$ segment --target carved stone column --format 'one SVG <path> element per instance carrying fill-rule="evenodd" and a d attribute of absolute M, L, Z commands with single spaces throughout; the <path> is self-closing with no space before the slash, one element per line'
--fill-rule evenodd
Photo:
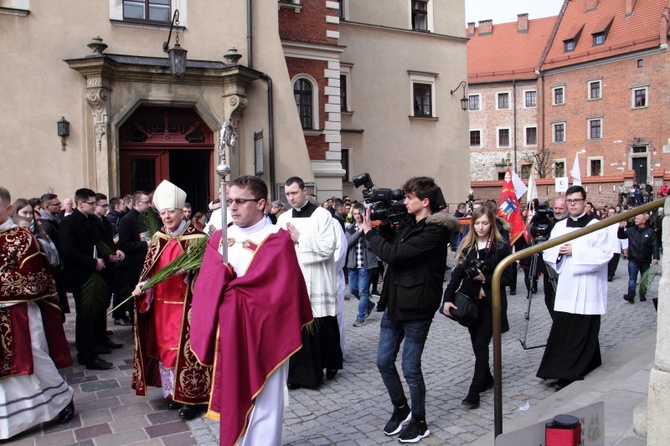
<path fill-rule="evenodd" d="M 116 160 L 110 156 L 110 136 L 109 127 L 110 107 L 109 94 L 110 90 L 104 78 L 100 75 L 94 75 L 86 78 L 86 99 L 92 111 L 94 139 L 95 143 L 93 153 L 92 152 L 96 181 L 95 188 L 99 191 L 107 191 L 110 193 L 116 193 L 114 186 L 115 182 L 111 181 L 111 176 L 115 170 Z"/>

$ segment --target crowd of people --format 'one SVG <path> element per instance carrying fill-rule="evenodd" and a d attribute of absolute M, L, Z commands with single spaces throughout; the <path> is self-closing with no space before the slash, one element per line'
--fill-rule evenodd
<path fill-rule="evenodd" d="M 412 177 L 403 186 L 406 220 L 398 225 L 384 219 L 372 222 L 368 205 L 342 196 L 318 203 L 299 176 L 287 179 L 284 185 L 285 201 L 269 201 L 267 186 L 258 177 L 242 176 L 228 183 L 226 204 L 216 199 L 205 212 L 193 210 L 183 190 L 165 180 L 151 194 L 141 190 L 124 197 L 111 197 L 82 187 L 70 200 L 49 192 L 38 199 L 11 199 L 9 191 L 0 187 L 0 272 L 3 286 L 0 298 L 0 318 L 7 320 L 15 342 L 0 374 L 4 412 L 0 418 L 0 439 L 9 438 L 40 423 L 55 420 L 65 424 L 75 415 L 73 392 L 56 370 L 72 364 L 62 325 L 69 310 L 68 292 L 75 303 L 75 346 L 77 362 L 91 370 L 108 370 L 114 365 L 101 356 L 124 346 L 108 337 L 107 312 L 111 306 L 113 325 L 132 327 L 134 337 L 133 388 L 138 396 L 146 396 L 149 387 L 160 387 L 168 410 L 178 410 L 180 419 L 188 420 L 204 414 L 221 422 L 221 444 L 280 444 L 285 389 L 318 388 L 342 369 L 346 346 L 343 312 L 346 290 L 359 301 L 354 327 L 363 327 L 375 309 L 382 313 L 376 363 L 394 409 L 382 432 L 403 442 L 416 443 L 430 434 L 425 411 L 426 390 L 421 368 L 421 356 L 436 310 L 452 318 L 456 292 L 468 295 L 479 310 L 476 322 L 468 326 L 475 361 L 471 385 L 461 404 L 471 409 L 480 406 L 480 394 L 494 387 L 488 354 L 493 333 L 492 272 L 512 252 L 613 216 L 622 210 L 621 204 L 599 210 L 586 200 L 586 191 L 577 185 L 552 201 L 548 227 L 538 234 L 537 215 L 547 213 L 536 199 L 525 210 L 526 229 L 514 241 L 495 201 L 459 203 L 453 216 L 447 212 L 440 188 L 430 177 Z M 538 291 L 538 281 L 543 275 L 545 301 L 553 323 L 538 376 L 562 388 L 601 365 L 598 332 L 607 304 L 607 282 L 613 280 L 621 254 L 628 257 L 629 283 L 625 300 L 634 303 L 638 277 L 660 258 L 661 209 L 658 215 L 639 214 L 632 223 L 612 226 L 543 252 L 532 261 L 520 261 L 528 296 Z M 500 286 L 503 332 L 508 330 L 506 289 L 516 295 L 516 266 L 506 268 Z M 402 345 L 402 373 L 409 391 L 408 400 L 395 364 Z M 454 268 L 443 291 L 447 263 L 451 248 Z M 20 380 L 30 384 L 18 393 L 13 390 Z M 199 251 L 200 264 L 188 256 Z M 640 301 L 646 300 L 646 291 L 639 290 Z M 469 221 L 459 227 L 458 218 Z"/>

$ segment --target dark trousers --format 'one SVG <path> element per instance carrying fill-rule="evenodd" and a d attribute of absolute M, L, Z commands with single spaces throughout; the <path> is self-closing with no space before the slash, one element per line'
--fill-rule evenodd
<path fill-rule="evenodd" d="M 80 363 L 84 364 L 97 357 L 99 349 L 104 345 L 106 338 L 106 309 L 109 303 L 109 294 L 102 295 L 94 293 L 84 293 L 80 290 L 73 293 L 75 304 L 76 313 L 75 324 L 75 342 L 77 350 L 77 357 Z"/>
<path fill-rule="evenodd" d="M 608 267 L 608 279 L 613 278 L 614 276 L 619 263 L 620 258 L 620 254 L 619 253 L 615 253 L 610 261 L 609 260 Z"/>
<path fill-rule="evenodd" d="M 489 362 L 489 346 L 492 339 L 493 330 L 492 327 L 492 310 L 487 300 L 483 299 L 478 301 L 479 311 L 479 318 L 475 325 L 468 327 L 475 359 L 474 373 L 469 391 L 478 393 L 484 389 L 485 382 L 492 379 Z"/>

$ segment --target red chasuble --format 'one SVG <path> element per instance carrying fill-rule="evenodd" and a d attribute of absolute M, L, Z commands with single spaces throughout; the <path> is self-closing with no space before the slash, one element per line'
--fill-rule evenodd
<path fill-rule="evenodd" d="M 228 265 L 223 265 L 218 249 L 221 241 L 220 230 L 209 240 L 198 279 L 195 285 L 192 312 L 192 348 L 201 362 L 215 365 L 213 391 L 207 416 L 220 421 L 220 445 L 234 445 L 246 431 L 249 417 L 255 399 L 271 374 L 301 348 L 301 328 L 313 319 L 309 297 L 290 236 L 285 230 L 280 231 L 270 236 L 259 246 L 244 276 L 236 278 Z"/>
<path fill-rule="evenodd" d="M 40 250 L 38 242 L 27 230 L 16 227 L 0 233 L 0 302 L 15 304 L 7 307 L 0 307 L 0 379 L 8 376 L 34 373 L 32 351 L 27 309 L 27 302 L 35 302 L 40 309 L 50 355 L 57 368 L 72 366 L 72 359 L 63 328 L 55 283 L 46 257 Z"/>
<path fill-rule="evenodd" d="M 174 368 L 175 379 L 173 401 L 189 404 L 204 404 L 208 402 L 211 385 L 211 367 L 204 366 L 198 362 L 190 347 L 191 327 L 189 315 L 192 298 L 192 287 L 198 272 L 191 271 L 186 275 L 176 275 L 157 285 L 153 289 L 154 299 L 151 303 L 148 311 L 140 312 L 140 307 L 147 308 L 143 297 L 136 300 L 135 349 L 132 386 L 138 396 L 146 396 L 147 386 L 161 387 L 161 381 L 159 369 L 159 360 L 167 368 Z M 172 237 L 162 229 L 154 234 L 140 280 L 145 280 L 172 261 L 190 246 L 206 236 L 189 223 L 178 236 Z"/>

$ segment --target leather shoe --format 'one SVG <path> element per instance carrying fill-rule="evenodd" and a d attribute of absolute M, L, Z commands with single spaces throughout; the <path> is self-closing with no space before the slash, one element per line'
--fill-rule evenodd
<path fill-rule="evenodd" d="M 646 301 L 647 300 L 646 295 L 642 295 L 641 293 L 640 298 L 641 303 L 642 301 Z"/>
<path fill-rule="evenodd" d="M 124 318 L 115 319 L 114 321 L 114 325 L 121 326 L 131 326 L 133 325 L 132 321 L 128 318 Z"/>
<path fill-rule="evenodd" d="M 288 382 L 290 383 L 287 383 L 287 388 L 290 390 L 296 390 L 301 388 L 301 386 L 297 384 L 292 383 Z"/>
<path fill-rule="evenodd" d="M 181 408 L 182 406 L 182 404 L 176 402 L 171 399 L 168 399 L 167 409 L 170 410 L 176 410 Z"/>
<path fill-rule="evenodd" d="M 123 347 L 123 344 L 119 343 L 117 343 L 108 338 L 104 341 L 103 345 L 107 348 L 112 349 L 119 349 Z"/>
<path fill-rule="evenodd" d="M 200 411 L 197 405 L 182 405 L 179 411 L 179 415 L 180 419 L 185 420 L 191 420 L 195 418 L 199 415 Z"/>
<path fill-rule="evenodd" d="M 478 392 L 469 392 L 465 399 L 462 400 L 461 404 L 465 406 L 469 409 L 474 409 L 480 406 L 480 397 Z"/>
<path fill-rule="evenodd" d="M 635 294 L 625 294 L 623 297 L 625 300 L 632 304 L 634 303 Z"/>
<path fill-rule="evenodd" d="M 509 294 L 513 296 L 514 295 L 516 295 L 516 289 L 512 290 L 511 289 Z"/>
<path fill-rule="evenodd" d="M 75 412 L 75 408 L 73 400 L 71 400 L 69 404 L 63 409 L 61 411 L 58 416 L 58 423 L 60 424 L 64 424 L 70 421 L 73 417 Z"/>
<path fill-rule="evenodd" d="M 99 358 L 96 358 L 91 360 L 86 363 L 86 368 L 90 370 L 107 370 L 112 368 L 113 364 Z"/>
<path fill-rule="evenodd" d="M 333 379 L 336 375 L 338 371 L 337 369 L 332 369 L 330 368 L 326 370 L 326 378 L 329 379 Z"/>

